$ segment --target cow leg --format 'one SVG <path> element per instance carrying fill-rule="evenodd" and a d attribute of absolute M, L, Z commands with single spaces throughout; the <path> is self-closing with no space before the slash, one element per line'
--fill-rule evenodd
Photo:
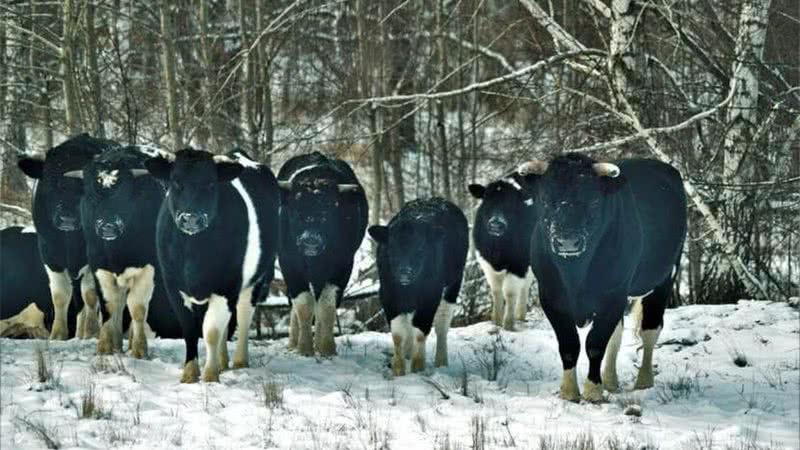
<path fill-rule="evenodd" d="M 411 358 L 413 349 L 414 329 L 412 323 L 413 313 L 403 313 L 392 319 L 390 323 L 394 348 L 394 353 L 392 363 L 393 376 L 403 376 L 406 372 L 406 359 Z"/>
<path fill-rule="evenodd" d="M 641 313 L 636 315 L 640 317 L 637 328 L 642 341 L 643 351 L 642 360 L 633 389 L 644 389 L 653 387 L 654 383 L 653 364 L 653 355 L 654 349 L 663 326 L 663 317 L 668 299 L 672 291 L 672 279 L 670 278 L 657 288 L 649 295 L 644 298 L 639 306 Z"/>
<path fill-rule="evenodd" d="M 503 326 L 503 315 L 505 310 L 504 303 L 504 297 L 503 292 L 505 273 L 496 271 L 494 269 L 489 263 L 479 256 L 478 257 L 478 261 L 489 285 L 491 298 L 493 302 L 492 319 L 497 326 Z"/>
<path fill-rule="evenodd" d="M 603 386 L 607 392 L 617 392 L 619 388 L 616 366 L 617 357 L 621 342 L 623 331 L 623 320 L 620 320 L 616 327 L 606 348 L 604 359 L 604 363 L 602 376 Z"/>
<path fill-rule="evenodd" d="M 94 276 L 87 265 L 81 271 L 81 277 L 80 286 L 81 296 L 84 302 L 84 306 L 80 314 L 80 321 L 77 330 L 79 337 L 85 339 L 93 338 L 98 336 L 100 328 L 100 323 L 98 317 L 98 298 Z"/>
<path fill-rule="evenodd" d="M 530 294 L 530 288 L 533 281 L 533 273 L 529 268 L 524 279 L 524 280 L 521 284 L 520 290 L 515 309 L 515 316 L 517 320 L 522 321 L 526 320 L 528 303 Z"/>
<path fill-rule="evenodd" d="M 227 300 L 223 297 L 213 293 L 208 300 L 208 307 L 202 324 L 203 336 L 205 342 L 206 354 L 206 361 L 203 372 L 202 378 L 204 382 L 219 382 L 220 367 L 219 352 L 220 340 L 225 340 L 228 335 L 222 336 L 226 331 L 231 315 Z"/>
<path fill-rule="evenodd" d="M 627 300 L 627 296 L 620 299 L 609 299 L 606 304 L 606 309 L 596 314 L 590 331 L 586 340 L 586 351 L 589 361 L 589 373 L 584 385 L 583 398 L 588 401 L 597 403 L 603 400 L 603 389 L 600 371 L 603 357 L 611 337 L 622 318 Z"/>
<path fill-rule="evenodd" d="M 253 287 L 249 287 L 240 292 L 236 307 L 237 319 L 237 339 L 233 362 L 234 369 L 249 367 L 249 353 L 248 348 L 249 332 L 253 315 Z"/>
<path fill-rule="evenodd" d="M 228 336 L 229 324 L 225 326 L 225 327 L 218 342 L 218 349 L 217 349 L 220 372 L 227 370 L 229 365 L 229 356 L 227 344 L 228 340 Z"/>
<path fill-rule="evenodd" d="M 312 322 L 314 318 L 315 300 L 309 291 L 304 291 L 294 298 L 292 302 L 294 314 L 296 313 L 298 330 L 297 339 L 297 348 L 300 354 L 306 356 L 313 356 L 314 352 L 312 334 Z"/>
<path fill-rule="evenodd" d="M 444 367 L 448 366 L 448 354 L 447 335 L 450 327 L 454 306 L 448 300 L 442 300 L 440 303 L 434 316 L 434 329 L 437 337 L 436 348 L 434 359 L 434 363 L 435 367 Z"/>
<path fill-rule="evenodd" d="M 199 378 L 198 351 L 198 341 L 200 337 L 200 329 L 190 313 L 179 318 L 183 331 L 185 344 L 186 354 L 180 382 L 183 383 L 194 383 L 198 382 Z"/>
<path fill-rule="evenodd" d="M 526 299 L 522 294 L 523 290 L 526 285 L 526 280 L 510 273 L 505 276 L 503 284 L 503 292 L 506 302 L 503 323 L 504 330 L 514 331 L 514 322 L 518 304 L 524 304 Z"/>
<path fill-rule="evenodd" d="M 49 284 L 54 310 L 54 318 L 52 328 L 50 335 L 50 340 L 66 340 L 68 337 L 67 312 L 68 306 L 71 300 L 73 287 L 69 276 L 66 270 L 59 272 L 52 271 L 48 266 L 44 266 L 49 280 Z"/>
<path fill-rule="evenodd" d="M 125 292 L 122 286 L 118 285 L 116 276 L 112 273 L 101 269 L 96 271 L 96 276 L 101 288 L 106 305 L 106 309 L 111 316 L 101 327 L 97 344 L 97 354 L 110 354 L 115 352 L 122 352 L 122 317 L 125 298 Z"/>
<path fill-rule="evenodd" d="M 414 342 L 414 347 L 411 360 L 412 372 L 421 372 L 425 370 L 426 350 L 426 340 L 427 336 L 420 329 L 415 327 L 414 332 L 415 339 Z"/>
<path fill-rule="evenodd" d="M 141 268 L 127 268 L 119 278 L 119 284 L 127 287 L 126 303 L 132 319 L 129 346 L 131 354 L 134 358 L 143 359 L 147 357 L 147 335 L 145 329 L 149 306 L 155 285 L 155 270 L 153 266 L 148 264 Z"/>
<path fill-rule="evenodd" d="M 290 315 L 289 336 L 287 346 L 290 350 L 297 348 L 298 337 L 299 331 L 299 324 L 296 309 L 293 303 L 290 311 Z"/>
<path fill-rule="evenodd" d="M 580 351 L 580 339 L 574 321 L 570 315 L 554 308 L 549 299 L 541 298 L 542 308 L 556 335 L 559 346 L 559 353 L 562 361 L 563 373 L 559 394 L 562 399 L 577 402 L 580 398 L 580 396 L 575 369 Z"/>
<path fill-rule="evenodd" d="M 336 319 L 336 306 L 338 297 L 339 287 L 328 283 L 322 290 L 316 305 L 316 319 L 314 341 L 316 350 L 321 356 L 326 357 L 336 355 L 336 346 L 334 336 L 334 330 Z"/>

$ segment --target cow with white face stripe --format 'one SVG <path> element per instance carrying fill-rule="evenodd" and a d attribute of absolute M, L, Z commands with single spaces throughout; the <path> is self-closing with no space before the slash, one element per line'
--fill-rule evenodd
<path fill-rule="evenodd" d="M 279 171 L 278 178 L 282 191 L 280 264 L 292 305 L 290 327 L 289 348 L 296 348 L 302 355 L 313 356 L 315 349 L 322 356 L 331 356 L 337 353 L 333 333 L 336 310 L 352 271 L 355 253 L 363 240 L 366 231 L 368 210 L 366 196 L 352 169 L 343 161 L 315 152 L 291 158 Z M 312 321 L 315 317 L 315 332 L 312 339 Z"/>
<path fill-rule="evenodd" d="M 493 303 L 492 317 L 497 326 L 502 326 L 507 330 L 514 330 L 514 320 L 525 320 L 529 292 L 533 279 L 529 259 L 530 238 L 535 221 L 535 211 L 532 197 L 523 187 L 526 182 L 521 175 L 514 173 L 508 176 L 492 182 L 485 186 L 473 184 L 468 187 L 473 197 L 482 201 L 476 213 L 472 235 L 480 265 L 489 284 Z"/>
<path fill-rule="evenodd" d="M 262 288 L 267 288 L 273 279 L 278 236 L 279 189 L 275 177 L 268 168 L 257 164 L 239 149 L 226 156 L 215 156 L 210 153 L 189 148 L 177 152 L 174 159 L 158 157 L 146 161 L 146 169 L 168 185 L 168 192 L 159 212 L 156 238 L 159 266 L 171 303 L 182 329 L 186 347 L 186 355 L 181 382 L 192 383 L 199 379 L 197 343 L 202 334 L 206 347 L 206 361 L 202 377 L 207 382 L 219 381 L 219 373 L 228 365 L 227 338 L 234 325 L 238 323 L 238 336 L 233 364 L 235 368 L 248 367 L 248 336 L 254 304 Z M 235 322 L 230 322 L 232 309 L 236 311 Z"/>
<path fill-rule="evenodd" d="M 48 277 L 54 312 L 54 317 L 50 338 L 56 340 L 67 339 L 72 325 L 67 323 L 67 312 L 74 290 L 79 290 L 85 306 L 78 317 L 78 324 L 74 327 L 79 338 L 94 337 L 99 330 L 98 317 L 98 298 L 95 281 L 87 264 L 85 241 L 81 229 L 79 205 L 82 188 L 81 180 L 67 177 L 63 174 L 71 171 L 80 170 L 96 156 L 111 147 L 118 146 L 115 142 L 91 137 L 87 134 L 82 134 L 69 139 L 48 151 L 44 160 L 32 158 L 21 159 L 18 164 L 21 170 L 28 176 L 37 180 L 32 207 L 33 221 L 37 231 L 40 255 Z"/>
<path fill-rule="evenodd" d="M 687 204 L 680 173 L 672 167 L 657 160 L 635 159 L 616 162 L 599 162 L 582 154 L 568 153 L 548 161 L 531 161 L 519 169 L 529 178 L 528 188 L 536 191 L 535 206 L 538 219 L 531 238 L 531 263 L 538 282 L 541 306 L 556 334 L 564 372 L 560 392 L 562 398 L 574 401 L 581 399 L 575 369 L 580 350 L 580 341 L 576 328 L 592 323 L 586 339 L 586 351 L 589 361 L 589 370 L 582 396 L 586 401 L 597 402 L 603 399 L 603 390 L 615 391 L 619 388 L 616 370 L 616 358 L 622 331 L 622 318 L 629 297 L 641 297 L 641 334 L 643 345 L 643 358 L 634 388 L 647 388 L 653 385 L 652 359 L 654 346 L 663 323 L 664 310 L 672 291 L 675 269 L 679 263 L 687 229 Z M 601 378 L 601 362 L 605 362 Z"/>
<path fill-rule="evenodd" d="M 130 351 L 134 358 L 145 358 L 147 354 L 146 321 L 158 337 L 176 338 L 181 336 L 180 328 L 172 313 L 163 284 L 155 275 L 157 260 L 155 238 L 158 209 L 153 205 L 160 205 L 164 198 L 164 191 L 159 182 L 148 173 L 143 164 L 151 157 L 151 150 L 137 146 L 126 146 L 109 149 L 94 159 L 81 170 L 68 172 L 64 176 L 82 179 L 84 184 L 80 205 L 80 215 L 86 243 L 89 266 L 98 280 L 105 303 L 103 310 L 104 321 L 96 347 L 99 355 L 122 351 L 123 315 L 126 305 L 131 318 Z"/>

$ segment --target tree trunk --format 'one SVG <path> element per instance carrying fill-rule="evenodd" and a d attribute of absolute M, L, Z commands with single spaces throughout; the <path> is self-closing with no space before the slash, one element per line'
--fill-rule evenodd
<path fill-rule="evenodd" d="M 159 7 L 162 54 L 162 60 L 164 83 L 166 88 L 168 125 L 172 140 L 172 151 L 178 151 L 184 147 L 182 125 L 179 121 L 179 113 L 178 96 L 176 76 L 176 60 L 174 42 L 171 31 L 173 27 L 173 23 L 170 2 L 167 0 L 161 0 Z"/>
<path fill-rule="evenodd" d="M 80 132 L 81 126 L 80 107 L 76 81 L 75 77 L 76 47 L 76 33 L 78 12 L 75 0 L 64 0 L 62 14 L 62 32 L 61 67 L 65 109 L 65 122 L 67 130 L 70 135 L 74 135 Z"/>
<path fill-rule="evenodd" d="M 93 1 L 86 2 L 85 21 L 85 43 L 87 52 L 89 71 L 90 87 L 94 112 L 93 121 L 93 131 L 96 136 L 101 137 L 105 137 L 105 129 L 104 122 L 105 118 L 104 103 L 102 97 L 102 91 L 100 75 L 100 71 L 98 67 L 97 36 L 97 31 L 95 27 L 95 15 L 96 9 Z"/>
<path fill-rule="evenodd" d="M 445 114 L 444 100 L 436 100 L 436 106 L 437 126 L 441 157 L 441 166 L 443 190 L 443 195 L 445 199 L 451 200 L 450 164 L 449 151 L 447 141 L 447 134 Z M 444 0 L 439 0 L 436 12 L 436 18 L 437 30 L 441 33 L 437 43 L 439 58 L 439 75 L 442 80 L 447 76 L 447 62 L 444 32 L 444 23 L 443 19 L 444 11 Z"/>

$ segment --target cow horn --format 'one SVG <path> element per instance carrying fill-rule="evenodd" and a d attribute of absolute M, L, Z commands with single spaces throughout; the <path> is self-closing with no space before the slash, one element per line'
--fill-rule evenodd
<path fill-rule="evenodd" d="M 146 169 L 135 168 L 130 170 L 133 177 L 138 177 L 146 175 L 150 174 L 149 173 Z"/>
<path fill-rule="evenodd" d="M 532 174 L 539 175 L 543 175 L 547 171 L 549 164 L 547 161 L 544 161 L 535 159 L 526 162 L 518 166 L 517 170 L 518 174 L 524 176 Z"/>
<path fill-rule="evenodd" d="M 226 155 L 214 155 L 212 160 L 216 163 L 234 163 L 235 161 Z"/>
<path fill-rule="evenodd" d="M 290 181 L 278 181 L 279 186 L 281 189 L 290 190 L 292 189 L 292 182 Z"/>
<path fill-rule="evenodd" d="M 81 170 L 72 170 L 74 171 L 69 171 L 64 173 L 64 177 L 79 179 L 83 179 L 83 171 Z"/>
<path fill-rule="evenodd" d="M 341 192 L 355 192 L 359 190 L 360 186 L 357 184 L 338 184 L 338 191 Z"/>
<path fill-rule="evenodd" d="M 612 163 L 601 162 L 599 163 L 593 163 L 592 167 L 596 174 L 600 176 L 606 176 L 611 178 L 615 178 L 619 176 L 620 172 L 620 168 L 616 165 Z"/>

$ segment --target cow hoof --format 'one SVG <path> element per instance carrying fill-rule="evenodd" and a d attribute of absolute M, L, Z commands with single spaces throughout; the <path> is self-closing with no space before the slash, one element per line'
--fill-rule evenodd
<path fill-rule="evenodd" d="M 434 363 L 435 367 L 447 367 L 448 365 L 448 357 L 446 356 L 436 355 Z"/>
<path fill-rule="evenodd" d="M 219 371 L 209 370 L 204 370 L 202 381 L 208 383 L 219 383 L 220 379 L 219 378 Z"/>
<path fill-rule="evenodd" d="M 412 372 L 415 373 L 423 372 L 425 369 L 425 361 L 422 359 L 416 359 L 412 360 Z"/>
<path fill-rule="evenodd" d="M 135 348 L 135 347 L 130 350 L 131 357 L 135 358 L 136 359 L 147 359 L 147 356 L 148 357 L 146 348 Z"/>
<path fill-rule="evenodd" d="M 607 381 L 607 378 L 603 378 L 603 388 L 607 391 L 611 393 L 616 393 L 620 391 L 618 382 L 616 379 L 610 380 Z"/>
<path fill-rule="evenodd" d="M 640 390 L 652 388 L 654 385 L 654 383 L 652 379 L 648 380 L 644 380 L 637 378 L 637 379 L 633 387 L 633 390 Z"/>
<path fill-rule="evenodd" d="M 181 383 L 194 383 L 198 382 L 199 378 L 199 370 L 197 360 L 193 360 L 185 364 L 181 378 Z"/>
<path fill-rule="evenodd" d="M 105 329 L 102 329 L 99 337 L 97 343 L 97 354 L 104 355 L 114 354 L 114 345 L 113 340 L 109 334 Z"/>
<path fill-rule="evenodd" d="M 318 351 L 321 357 L 332 357 L 337 355 L 336 345 L 335 342 L 331 342 L 327 343 L 324 343 L 319 346 Z"/>
<path fill-rule="evenodd" d="M 51 340 L 67 340 L 68 338 L 68 332 L 66 328 L 64 327 L 56 327 L 55 324 L 49 338 Z"/>
<path fill-rule="evenodd" d="M 595 403 L 600 403 L 604 402 L 603 392 L 603 388 L 601 384 L 597 384 L 587 379 L 584 385 L 583 399 L 588 402 Z"/>
<path fill-rule="evenodd" d="M 233 365 L 233 369 L 240 369 L 249 368 L 249 362 L 246 360 L 238 360 L 234 359 Z"/>
<path fill-rule="evenodd" d="M 569 369 L 564 371 L 560 388 L 559 395 L 562 399 L 573 402 L 580 402 L 580 393 L 577 384 L 574 369 Z"/>
<path fill-rule="evenodd" d="M 405 361 L 401 358 L 393 358 L 392 365 L 392 371 L 394 376 L 404 376 L 405 374 Z"/>
<path fill-rule="evenodd" d="M 515 331 L 514 326 L 514 322 L 512 321 L 506 321 L 503 325 L 503 329 L 507 331 L 511 331 L 511 332 Z"/>
<path fill-rule="evenodd" d="M 526 321 L 526 314 L 523 313 L 516 316 L 515 319 L 518 321 Z"/>

